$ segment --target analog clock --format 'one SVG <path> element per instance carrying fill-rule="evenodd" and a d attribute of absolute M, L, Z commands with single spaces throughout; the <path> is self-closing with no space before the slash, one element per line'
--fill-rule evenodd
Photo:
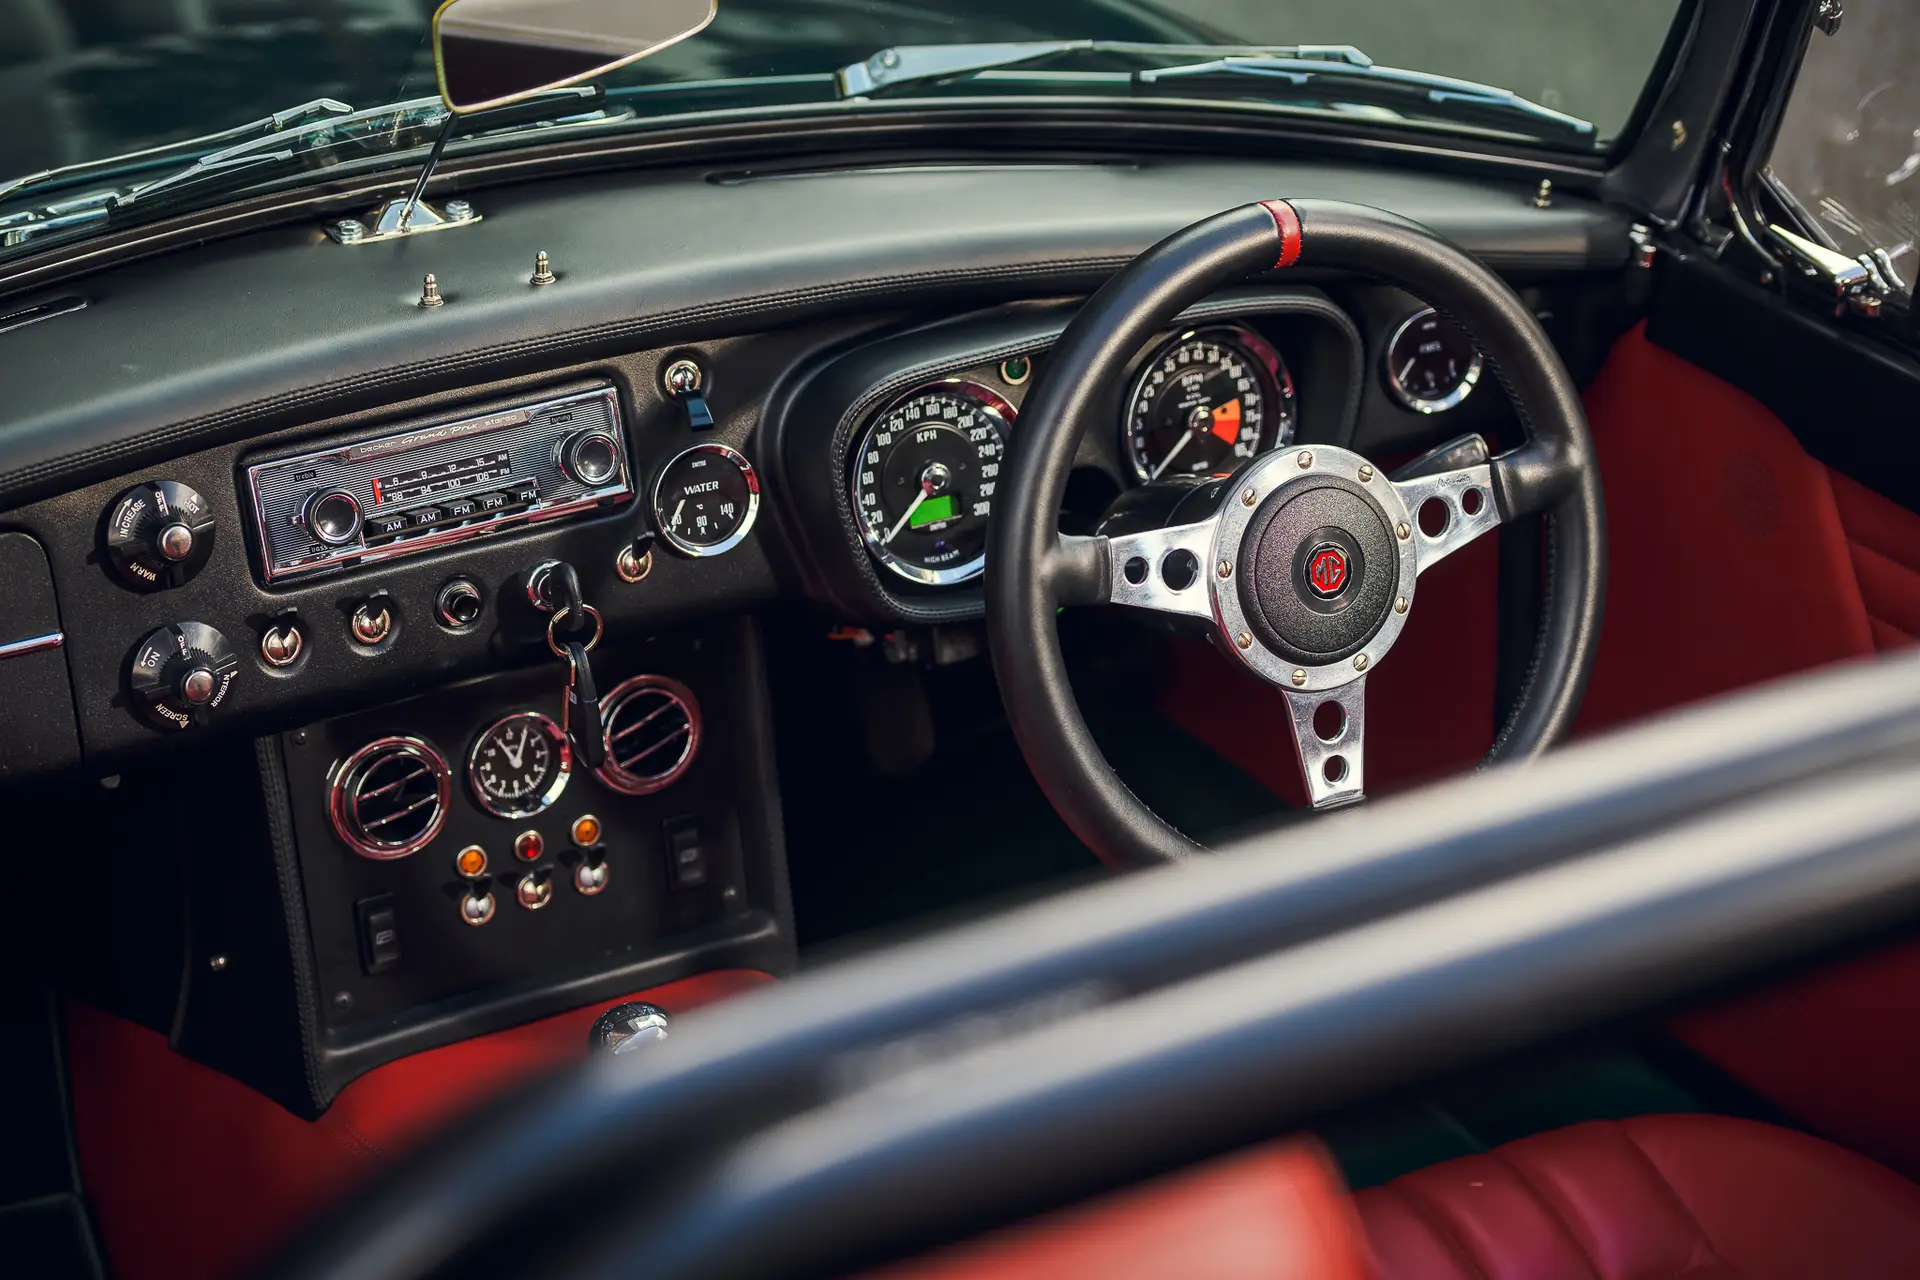
<path fill-rule="evenodd" d="M 571 770 L 571 750 L 559 725 L 549 717 L 535 712 L 518 712 L 494 722 L 479 734 L 467 758 L 469 783 L 477 801 L 488 813 L 505 818 L 519 818 L 539 813 L 555 802 L 564 790 Z"/>

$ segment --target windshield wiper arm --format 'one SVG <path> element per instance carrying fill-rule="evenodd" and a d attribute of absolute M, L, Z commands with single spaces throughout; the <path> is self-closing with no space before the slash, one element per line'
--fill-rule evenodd
<path fill-rule="evenodd" d="M 1354 57 L 1371 62 L 1353 46 L 1307 45 L 1237 45 L 1181 44 L 1080 39 L 1047 41 L 895 46 L 878 51 L 866 60 L 843 67 L 835 74 L 841 97 L 869 97 L 903 87 L 932 84 L 983 71 L 1009 68 L 1067 53 L 1091 53 L 1159 57 L 1234 56 Z"/>
<path fill-rule="evenodd" d="M 1133 72 L 1133 83 L 1144 88 L 1186 88 L 1199 80 L 1218 78 L 1264 80 L 1307 91 L 1318 99 L 1392 106 L 1421 101 L 1437 109 L 1437 114 L 1478 117 L 1478 122 L 1498 127 L 1512 124 L 1517 117 L 1531 125 L 1534 132 L 1547 132 L 1590 145 L 1597 139 L 1595 124 L 1534 102 L 1504 88 L 1430 73 L 1377 65 L 1363 55 L 1356 59 L 1329 60 L 1316 57 L 1262 56 L 1229 56 L 1202 63 Z"/>
<path fill-rule="evenodd" d="M 1207 80 L 1225 80 L 1243 89 L 1257 84 L 1278 85 L 1319 101 L 1390 106 L 1425 105 L 1441 116 L 1508 130 L 1522 122 L 1530 132 L 1592 145 L 1598 134 L 1593 123 L 1542 105 L 1500 87 L 1418 71 L 1377 65 L 1368 55 L 1352 45 L 1216 46 L 1089 40 L 894 46 L 840 69 L 835 75 L 841 97 L 872 97 L 902 88 L 931 85 L 1067 55 L 1100 54 L 1136 58 L 1206 57 L 1205 62 L 1116 73 L 1136 92 L 1202 88 Z"/>

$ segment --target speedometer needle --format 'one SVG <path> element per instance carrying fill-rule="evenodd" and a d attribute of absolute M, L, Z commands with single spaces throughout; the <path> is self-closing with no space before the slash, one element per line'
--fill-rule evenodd
<path fill-rule="evenodd" d="M 1149 476 L 1149 481 L 1156 480 L 1178 456 L 1188 443 L 1194 436 L 1194 432 L 1188 431 L 1182 433 L 1173 447 Z"/>
<path fill-rule="evenodd" d="M 911 504 L 881 542 L 883 546 L 888 545 L 902 530 L 930 495 L 930 487 L 923 482 L 920 490 Z"/>

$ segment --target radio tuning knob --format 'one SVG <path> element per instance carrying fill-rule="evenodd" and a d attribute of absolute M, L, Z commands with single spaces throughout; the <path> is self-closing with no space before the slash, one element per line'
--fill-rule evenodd
<path fill-rule="evenodd" d="M 215 522 L 206 499 L 191 487 L 174 481 L 162 480 L 136 486 L 120 496 L 106 514 L 106 543 L 108 558 L 120 578 L 134 587 L 151 590 L 182 585 L 204 565 L 213 548 Z"/>
<path fill-rule="evenodd" d="M 562 470 L 572 480 L 588 488 L 596 488 L 616 479 L 619 474 L 621 457 L 618 445 L 613 436 L 605 430 L 579 431 L 563 440 L 557 447 L 557 459 Z"/>
<path fill-rule="evenodd" d="M 205 723 L 212 711 L 220 707 L 229 696 L 241 662 L 220 632 L 204 623 L 185 621 L 158 628 L 142 640 L 132 656 L 129 684 L 135 701 L 149 721 L 162 728 L 182 729 Z"/>

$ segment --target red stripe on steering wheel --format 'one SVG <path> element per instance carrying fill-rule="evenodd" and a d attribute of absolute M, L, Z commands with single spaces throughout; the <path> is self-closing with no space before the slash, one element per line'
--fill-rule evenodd
<path fill-rule="evenodd" d="M 1298 215 L 1285 200 L 1273 200 L 1260 202 L 1275 220 L 1281 239 L 1281 251 L 1274 269 L 1282 269 L 1292 266 L 1298 261 L 1302 247 L 1302 229 Z"/>

